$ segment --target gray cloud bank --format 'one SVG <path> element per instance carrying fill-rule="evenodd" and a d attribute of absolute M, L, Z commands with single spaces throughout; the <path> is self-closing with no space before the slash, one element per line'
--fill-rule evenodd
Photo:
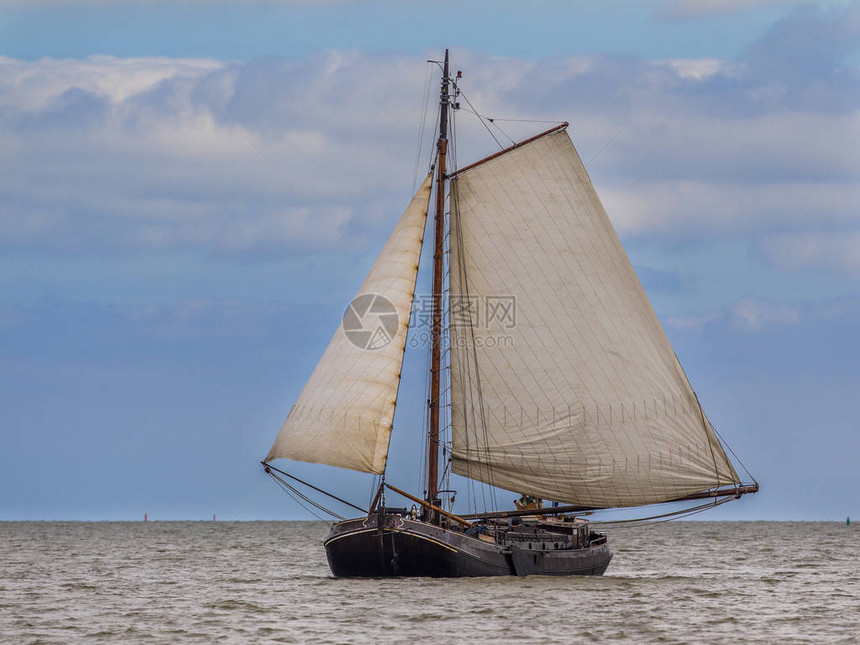
<path fill-rule="evenodd" d="M 413 182 L 419 117 L 425 80 L 424 62 L 413 57 L 330 52 L 300 60 L 264 59 L 243 64 L 211 60 L 90 58 L 83 60 L 0 60 L 0 249 L 122 253 L 161 249 L 196 250 L 227 255 L 348 249 L 341 238 L 243 139 L 242 132 L 357 246 L 378 245 L 407 200 Z M 464 91 L 479 111 L 496 117 L 570 120 L 575 140 L 610 213 L 621 234 L 696 239 L 738 234 L 758 235 L 765 258 L 787 271 L 810 267 L 851 272 L 859 270 L 855 242 L 860 232 L 860 157 L 853 142 L 860 140 L 858 68 L 848 62 L 860 39 L 860 11 L 799 9 L 738 60 L 637 60 L 600 55 L 532 62 L 484 57 L 458 50 L 454 58 L 465 71 Z M 460 111 L 460 162 L 493 151 L 494 144 L 471 115 Z M 497 122 L 515 137 L 535 132 L 542 126 Z M 429 151 L 430 116 L 424 150 Z"/>

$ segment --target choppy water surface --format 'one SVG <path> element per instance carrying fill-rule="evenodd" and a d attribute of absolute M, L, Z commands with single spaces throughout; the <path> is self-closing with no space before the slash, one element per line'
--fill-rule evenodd
<path fill-rule="evenodd" d="M 608 531 L 615 557 L 604 578 L 547 578 L 344 580 L 331 578 L 321 543 L 328 525 L 308 522 L 236 523 L 0 523 L 0 639 L 13 643 L 124 642 L 210 642 L 218 639 L 235 642 L 342 643 L 455 642 L 562 643 L 614 640 L 629 642 L 860 642 L 860 542 L 857 528 L 833 523 L 669 523 Z"/>

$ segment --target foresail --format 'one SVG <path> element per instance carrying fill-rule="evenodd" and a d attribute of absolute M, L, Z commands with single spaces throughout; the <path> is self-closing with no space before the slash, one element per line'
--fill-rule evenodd
<path fill-rule="evenodd" d="M 379 475 L 385 468 L 413 297 L 431 189 L 432 175 L 428 175 L 398 223 L 354 300 L 350 304 L 339 327 L 289 414 L 265 460 L 284 458 L 325 464 Z"/>
<path fill-rule="evenodd" d="M 452 425 L 454 472 L 510 490 L 568 503 L 599 507 L 633 506 L 667 501 L 715 487 L 736 484 L 739 479 L 701 408 L 565 130 L 557 130 L 458 174 L 452 181 L 450 255 Z"/>

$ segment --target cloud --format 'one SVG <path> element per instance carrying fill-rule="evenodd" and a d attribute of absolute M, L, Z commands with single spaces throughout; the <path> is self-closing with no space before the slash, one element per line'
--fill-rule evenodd
<path fill-rule="evenodd" d="M 722 312 L 712 313 L 713 314 L 697 315 L 673 316 L 666 319 L 666 324 L 671 327 L 687 330 L 698 330 L 709 324 L 723 320 L 725 316 Z"/>
<path fill-rule="evenodd" d="M 732 325 L 738 329 L 750 331 L 760 331 L 766 327 L 774 324 L 783 325 L 794 325 L 800 321 L 800 313 L 798 308 L 783 304 L 773 304 L 746 298 L 737 302 L 733 308 L 731 315 Z"/>
<path fill-rule="evenodd" d="M 89 57 L 83 60 L 0 61 L 0 249 L 120 253 L 158 249 L 229 254 L 309 253 L 323 248 L 351 252 L 340 233 L 362 249 L 378 248 L 409 197 L 415 176 L 418 125 L 425 79 L 423 56 L 329 52 L 298 60 L 268 58 L 244 63 L 195 59 Z M 454 51 L 457 66 L 467 70 L 462 86 L 470 102 L 485 115 L 514 119 L 569 119 L 570 131 L 613 220 L 623 234 L 699 239 L 755 232 L 764 236 L 799 234 L 824 226 L 853 229 L 858 226 L 860 155 L 848 142 L 860 138 L 860 96 L 857 70 L 846 63 L 856 11 L 802 13 L 778 25 L 768 37 L 739 60 L 698 59 L 642 60 L 594 55 L 535 61 L 487 57 L 463 50 Z M 461 164 L 498 149 L 472 115 L 459 111 L 457 157 Z M 820 46 L 814 75 L 773 67 L 798 38 L 804 47 Z M 492 128 L 501 142 L 528 136 L 546 126 L 498 119 Z M 433 104 L 431 100 L 419 172 L 424 172 L 432 145 Z M 239 135 L 239 130 L 309 198 L 311 206 Z"/>
<path fill-rule="evenodd" d="M 73 250 L 176 248 L 232 253 L 254 250 L 340 248 L 343 242 L 329 221 L 348 233 L 359 244 L 382 225 L 389 226 L 407 200 L 411 171 L 401 171 L 413 143 L 414 113 L 405 109 L 404 96 L 377 110 L 380 122 L 368 118 L 376 89 L 373 82 L 351 96 L 353 103 L 344 109 L 343 95 L 359 84 L 361 70 L 354 69 L 354 56 L 334 53 L 298 63 L 270 60 L 241 65 L 214 61 L 95 57 L 82 61 L 41 60 L 31 63 L 4 58 L 0 64 L 0 129 L 6 136 L 0 148 L 0 159 L 5 171 L 0 186 L 5 206 L 0 218 L 0 246 Z M 305 202 L 253 147 L 260 150 L 310 198 L 313 206 Z M 389 127 L 394 141 L 376 140 L 383 127 Z M 395 187 L 386 180 L 386 173 L 398 174 L 400 178 Z M 400 157 L 390 153 L 396 143 L 403 145 Z M 361 217 L 355 230 L 350 229 L 356 218 L 356 203 Z M 272 93 L 271 85 L 284 88 Z"/>
<path fill-rule="evenodd" d="M 694 181 L 631 182 L 622 186 L 611 184 L 602 193 L 603 201 L 619 232 L 633 234 L 654 234 L 699 236 L 704 233 L 731 233 L 769 232 L 775 229 L 801 228 L 839 223 L 860 223 L 860 216 L 856 206 L 860 201 L 860 185 L 846 185 L 839 182 L 810 182 L 806 181 L 745 183 Z"/>
<path fill-rule="evenodd" d="M 137 0 L 144 5 L 175 4 L 198 5 L 208 7 L 234 4 L 234 0 Z M 253 3 L 264 5 L 296 5 L 319 4 L 344 4 L 350 0 L 246 0 L 247 5 Z M 49 7 L 59 5 L 65 5 L 72 4 L 67 0 L 0 0 L 0 7 L 5 6 L 12 7 L 40 5 Z M 128 0 L 75 0 L 74 4 L 80 6 L 102 6 L 128 4 Z"/>
<path fill-rule="evenodd" d="M 688 59 L 678 58 L 652 61 L 655 67 L 668 67 L 682 79 L 690 79 L 698 81 L 702 81 L 719 76 L 730 78 L 738 78 L 742 76 L 743 67 L 724 60 L 712 58 Z"/>
<path fill-rule="evenodd" d="M 0 105 L 12 106 L 28 110 L 35 110 L 42 108 L 64 92 L 74 89 L 108 97 L 112 102 L 120 102 L 130 97 L 150 90 L 166 79 L 195 78 L 210 71 L 224 68 L 226 64 L 220 61 L 205 59 L 177 59 L 160 57 L 140 58 L 123 58 L 96 55 L 83 59 L 61 59 L 43 58 L 33 63 L 0 56 Z"/>
<path fill-rule="evenodd" d="M 791 4 L 798 4 L 808 0 L 676 0 L 665 0 L 655 9 L 655 15 L 659 18 L 666 20 L 681 20 L 698 19 L 711 16 L 762 7 Z"/>
<path fill-rule="evenodd" d="M 745 333 L 768 330 L 775 331 L 774 327 L 794 327 L 818 332 L 824 325 L 834 325 L 846 329 L 853 341 L 856 321 L 860 315 L 860 298 L 855 294 L 845 297 L 829 298 L 825 297 L 814 300 L 802 300 L 795 297 L 791 302 L 749 297 L 740 298 L 724 307 L 714 310 L 694 310 L 684 314 L 667 316 L 661 319 L 665 326 L 683 332 L 698 332 L 705 329 L 708 337 L 717 338 L 726 330 Z"/>
<path fill-rule="evenodd" d="M 707 313 L 672 316 L 666 318 L 665 323 L 668 327 L 688 331 L 697 331 L 709 325 L 721 323 L 727 324 L 733 329 L 750 332 L 757 332 L 774 325 L 797 325 L 801 319 L 801 313 L 800 308 L 789 304 L 767 302 L 751 298 L 744 298 L 737 301 L 731 306 L 724 310 Z"/>
<path fill-rule="evenodd" d="M 816 268 L 848 273 L 860 273 L 860 230 L 839 232 L 812 232 L 783 234 L 767 238 L 764 243 L 764 251 L 777 266 L 792 270 L 799 270 L 809 268 Z"/>
<path fill-rule="evenodd" d="M 860 6 L 855 2 L 840 6 L 835 4 L 825 9 L 806 4 L 800 6 L 789 16 L 777 22 L 763 38 L 749 47 L 745 55 L 747 60 L 764 74 L 774 78 L 789 80 L 803 79 L 813 83 L 816 76 L 824 75 L 822 89 L 834 71 L 839 69 L 845 56 L 856 49 L 860 32 Z"/>

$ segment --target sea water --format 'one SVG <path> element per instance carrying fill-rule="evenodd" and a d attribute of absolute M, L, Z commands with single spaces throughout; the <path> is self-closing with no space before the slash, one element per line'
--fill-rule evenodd
<path fill-rule="evenodd" d="M 615 556 L 605 577 L 445 579 L 333 579 L 321 544 L 328 525 L 317 522 L 172 522 L 124 523 L 0 522 L 0 639 L 10 643 L 183 643 L 187 642 L 288 643 L 577 643 L 581 642 L 752 643 L 860 643 L 860 536 L 856 527 L 842 523 L 680 522 L 607 529 Z"/>

